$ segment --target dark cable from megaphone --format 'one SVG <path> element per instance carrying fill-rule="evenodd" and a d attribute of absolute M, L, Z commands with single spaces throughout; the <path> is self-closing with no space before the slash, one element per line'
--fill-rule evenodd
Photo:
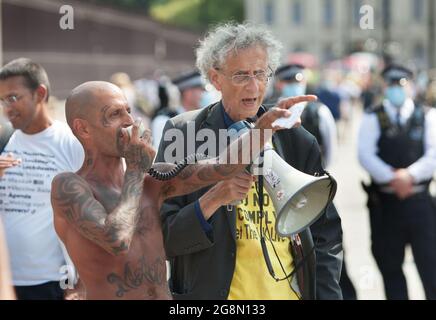
<path fill-rule="evenodd" d="M 154 178 L 161 181 L 166 181 L 174 178 L 183 170 L 190 164 L 195 163 L 200 160 L 207 158 L 204 154 L 196 153 L 188 156 L 183 159 L 184 160 L 179 161 L 173 169 L 167 172 L 162 172 L 154 168 L 153 167 L 148 170 L 148 174 Z"/>
<path fill-rule="evenodd" d="M 174 178 L 190 164 L 195 163 L 199 160 L 205 159 L 207 157 L 203 154 L 195 153 L 190 155 L 189 155 L 182 160 L 178 162 L 174 168 L 169 171 L 165 172 L 160 171 L 152 167 L 146 172 L 154 178 L 161 181 L 166 181 Z M 138 128 L 139 134 L 142 138 L 146 130 L 141 120 Z M 126 128 L 129 136 L 133 135 L 132 134 L 133 126 L 130 126 Z"/>

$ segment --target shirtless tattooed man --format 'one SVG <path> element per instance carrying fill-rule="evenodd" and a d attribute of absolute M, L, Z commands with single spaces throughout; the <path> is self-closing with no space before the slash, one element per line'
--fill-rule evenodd
<path fill-rule="evenodd" d="M 165 172 L 175 168 L 173 164 L 152 164 L 155 154 L 148 131 L 140 137 L 139 122 L 133 120 L 125 97 L 119 88 L 109 83 L 94 81 L 85 83 L 73 89 L 66 102 L 66 112 L 67 122 L 83 146 L 86 154 L 83 166 L 75 173 L 63 173 L 56 176 L 52 183 L 52 202 L 56 232 L 64 243 L 76 267 L 85 289 L 87 299 L 171 299 L 166 277 L 165 253 L 159 215 L 160 206 L 166 198 L 193 192 L 200 188 L 244 172 L 246 164 L 219 164 L 219 160 L 203 160 L 187 167 L 175 178 L 160 182 L 146 173 L 152 167 Z M 271 129 L 273 121 L 281 117 L 290 115 L 291 111 L 287 109 L 297 102 L 315 100 L 313 95 L 284 100 L 257 120 L 256 129 Z M 251 130 L 232 144 L 250 143 Z M 253 143 L 253 154 L 258 154 L 264 143 Z M 261 135 L 272 135 L 272 130 L 261 130 Z M 126 128 L 133 125 L 131 136 Z M 124 169 L 122 158 L 126 159 L 126 169 Z M 229 148 L 222 155 L 228 156 Z M 243 154 L 239 150 L 239 160 Z"/>

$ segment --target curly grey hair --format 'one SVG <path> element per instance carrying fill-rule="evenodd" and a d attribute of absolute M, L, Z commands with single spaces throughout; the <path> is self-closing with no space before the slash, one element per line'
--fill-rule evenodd
<path fill-rule="evenodd" d="M 204 78 L 208 80 L 208 73 L 211 68 L 218 68 L 222 66 L 228 54 L 232 51 L 237 52 L 237 50 L 251 47 L 259 45 L 266 49 L 268 57 L 268 64 L 274 73 L 280 62 L 282 45 L 272 34 L 269 30 L 262 26 L 258 26 L 248 23 L 241 24 L 227 23 L 217 26 L 207 34 L 204 40 L 200 41 L 200 45 L 196 51 L 196 65 Z"/>

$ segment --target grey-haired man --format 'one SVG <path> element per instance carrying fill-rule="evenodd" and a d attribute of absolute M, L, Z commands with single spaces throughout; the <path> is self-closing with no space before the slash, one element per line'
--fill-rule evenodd
<path fill-rule="evenodd" d="M 264 212 L 272 213 L 262 222 L 267 225 L 272 241 L 267 244 L 275 277 L 284 281 L 276 281 L 271 277 L 264 260 L 259 238 L 260 234 L 260 220 L 256 183 L 251 175 L 244 173 L 226 181 L 222 181 L 209 188 L 166 201 L 161 210 L 166 251 L 171 264 L 171 276 L 170 285 L 174 298 L 180 299 L 342 299 L 342 294 L 338 283 L 342 261 L 342 232 L 340 218 L 332 206 L 309 228 L 291 239 L 277 237 L 274 228 L 274 209 L 268 195 L 265 191 Z M 204 77 L 208 79 L 222 95 L 222 100 L 201 110 L 185 113 L 169 120 L 166 124 L 157 157 L 158 161 L 165 161 L 166 148 L 173 142 L 165 140 L 165 132 L 174 128 L 182 130 L 187 138 L 188 122 L 195 121 L 195 132 L 209 128 L 218 135 L 219 129 L 226 129 L 235 122 L 260 115 L 265 110 L 262 105 L 268 81 L 280 62 L 280 44 L 267 29 L 247 24 L 241 25 L 227 24 L 215 27 L 202 42 L 197 51 L 197 66 Z M 309 174 L 322 173 L 319 147 L 314 137 L 302 128 L 295 128 L 275 133 L 272 141 L 276 151 L 292 166 Z M 197 141 L 193 149 L 197 149 L 203 142 Z M 234 206 L 228 205 L 241 200 L 241 204 Z"/>

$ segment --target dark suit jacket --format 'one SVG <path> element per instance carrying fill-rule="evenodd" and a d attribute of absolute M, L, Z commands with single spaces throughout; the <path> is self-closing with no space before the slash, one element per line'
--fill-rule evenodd
<path fill-rule="evenodd" d="M 194 204 L 209 188 L 205 188 L 193 193 L 167 200 L 161 208 L 161 214 L 166 252 L 171 265 L 170 287 L 175 299 L 227 299 L 235 266 L 236 248 L 236 219 L 235 208 L 230 213 L 226 206 L 220 208 L 209 220 L 214 230 L 209 234 L 205 233 L 195 213 Z M 332 204 L 326 211 L 311 227 L 300 233 L 303 255 L 307 257 L 306 261 L 296 274 L 304 299 L 341 299 L 342 295 L 339 285 L 339 281 L 342 262 L 342 232 L 340 219 L 335 208 Z M 277 132 L 272 138 L 277 151 L 290 165 L 299 170 L 311 174 L 322 171 L 319 148 L 315 138 L 302 127 Z M 218 138 L 218 129 L 226 129 L 221 108 L 216 104 L 203 109 L 185 113 L 168 120 L 163 133 L 173 128 L 180 129 L 186 138 L 188 130 L 193 130 L 193 123 L 186 125 L 190 121 L 195 121 L 195 132 L 205 128 L 213 130 Z M 164 134 L 161 140 L 156 162 L 164 162 L 164 149 L 173 142 L 164 140 Z M 184 146 L 184 156 L 186 156 L 187 148 L 186 139 Z M 294 255 L 294 260 L 297 264 L 301 258 Z M 196 142 L 196 149 L 200 145 L 205 142 Z M 257 263 L 265 263 L 262 257 Z M 313 251 L 314 242 L 316 245 Z"/>

